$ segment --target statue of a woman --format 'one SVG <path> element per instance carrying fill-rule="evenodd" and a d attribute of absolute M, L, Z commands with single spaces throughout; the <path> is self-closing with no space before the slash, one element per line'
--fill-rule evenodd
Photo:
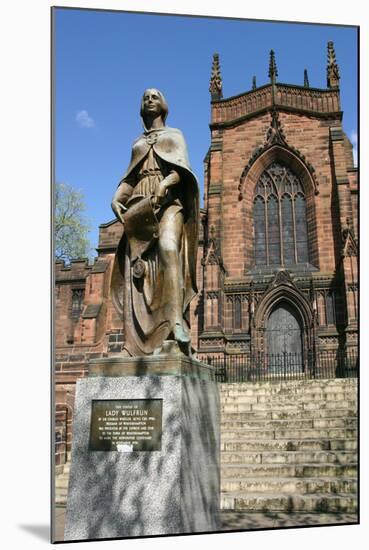
<path fill-rule="evenodd" d="M 185 140 L 180 130 L 164 126 L 169 109 L 162 93 L 155 89 L 147 89 L 142 97 L 141 112 L 145 131 L 133 144 L 131 162 L 115 193 L 112 203 L 112 208 L 116 216 L 124 225 L 124 232 L 116 254 L 124 282 L 124 347 L 126 354 L 133 356 L 149 355 L 160 352 L 164 340 L 176 340 L 183 351 L 190 354 L 189 303 L 196 293 L 196 265 L 199 213 L 199 198 L 198 183 L 189 165 Z"/>

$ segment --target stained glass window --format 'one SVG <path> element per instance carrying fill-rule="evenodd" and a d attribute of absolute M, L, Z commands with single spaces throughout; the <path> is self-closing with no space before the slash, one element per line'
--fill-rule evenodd
<path fill-rule="evenodd" d="M 292 200 L 290 195 L 284 194 L 281 200 L 281 211 L 283 223 L 282 228 L 283 256 L 285 264 L 291 264 L 295 263 L 294 244 L 294 234 L 293 213 L 293 209 Z"/>
<path fill-rule="evenodd" d="M 254 219 L 254 239 L 255 261 L 256 265 L 289 265 L 301 263 L 307 263 L 309 259 L 305 193 L 299 178 L 285 165 L 279 162 L 273 162 L 262 174 L 255 188 L 253 213 Z"/>
<path fill-rule="evenodd" d="M 277 196 L 271 195 L 268 200 L 267 204 L 268 216 L 268 240 L 269 264 L 275 265 L 279 265 L 281 260 L 280 249 L 280 233 L 279 210 L 279 206 Z"/>
<path fill-rule="evenodd" d="M 296 238 L 297 260 L 298 263 L 303 263 L 308 262 L 308 250 L 306 212 L 305 197 L 300 193 L 296 196 L 295 201 L 296 225 Z"/>
<path fill-rule="evenodd" d="M 266 231 L 265 208 L 265 204 L 264 200 L 260 197 L 256 197 L 254 204 L 254 219 L 255 241 L 255 261 L 257 265 L 262 265 L 266 264 Z"/>

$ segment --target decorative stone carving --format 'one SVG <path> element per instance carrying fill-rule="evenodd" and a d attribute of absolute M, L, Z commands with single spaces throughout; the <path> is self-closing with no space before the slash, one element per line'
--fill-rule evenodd
<path fill-rule="evenodd" d="M 224 271 L 224 267 L 218 245 L 218 241 L 215 235 L 215 229 L 213 225 L 210 228 L 210 233 L 206 248 L 206 252 L 204 260 L 202 265 L 219 265 Z"/>
<path fill-rule="evenodd" d="M 341 256 L 343 257 L 358 256 L 358 248 L 354 233 L 349 219 L 347 219 L 345 225 L 342 229 L 342 247 Z"/>
<path fill-rule="evenodd" d="M 320 346 L 328 347 L 334 347 L 334 348 L 338 347 L 338 338 L 335 336 L 325 336 L 323 337 L 319 337 L 318 341 Z"/>
<path fill-rule="evenodd" d="M 245 341 L 239 340 L 241 341 L 228 341 L 226 345 L 226 352 L 234 352 L 232 353 L 240 352 L 244 352 L 248 350 L 249 346 L 247 342 Z"/>
<path fill-rule="evenodd" d="M 271 124 L 267 132 L 265 145 L 274 145 L 276 144 L 287 145 L 286 138 L 282 128 L 278 112 L 274 107 L 271 114 L 272 117 Z"/>
<path fill-rule="evenodd" d="M 227 303 L 234 303 L 235 301 L 246 302 L 249 300 L 248 296 L 245 294 L 227 294 L 226 297 Z"/>
<path fill-rule="evenodd" d="M 328 52 L 327 76 L 327 87 L 330 88 L 339 86 L 339 82 L 340 78 L 338 65 L 336 61 L 336 56 L 333 42 L 329 41 L 327 46 Z"/>
<path fill-rule="evenodd" d="M 211 75 L 209 91 L 211 92 L 211 99 L 221 99 L 223 94 L 222 93 L 222 81 L 219 60 L 219 56 L 218 52 L 213 54 L 213 59 Z"/>
<path fill-rule="evenodd" d="M 303 162 L 313 181 L 315 194 L 318 194 L 319 190 L 319 185 L 314 167 L 312 165 L 298 149 L 288 144 L 279 117 L 277 109 L 274 106 L 271 111 L 271 124 L 267 131 L 264 144 L 256 148 L 251 155 L 248 162 L 241 175 L 238 187 L 239 195 L 238 197 L 241 201 L 243 197 L 243 186 L 250 169 L 261 155 L 273 147 L 278 146 L 290 151 L 298 157 Z"/>
<path fill-rule="evenodd" d="M 280 270 L 276 272 L 273 280 L 268 287 L 267 291 L 276 287 L 282 284 L 295 287 L 295 285 L 291 276 L 290 272 L 287 270 Z"/>
<path fill-rule="evenodd" d="M 309 81 L 307 69 L 305 69 L 304 72 L 304 87 L 309 88 Z"/>
<path fill-rule="evenodd" d="M 270 56 L 269 69 L 268 75 L 270 79 L 271 83 L 275 83 L 278 75 L 278 73 L 275 58 L 275 53 L 272 49 L 270 52 Z"/>
<path fill-rule="evenodd" d="M 219 348 L 223 346 L 223 339 L 221 338 L 212 338 L 208 337 L 210 338 L 200 338 L 200 348 L 208 348 L 219 347 Z"/>
<path fill-rule="evenodd" d="M 206 294 L 207 299 L 216 300 L 220 299 L 219 298 L 219 292 L 215 291 L 208 291 Z"/>

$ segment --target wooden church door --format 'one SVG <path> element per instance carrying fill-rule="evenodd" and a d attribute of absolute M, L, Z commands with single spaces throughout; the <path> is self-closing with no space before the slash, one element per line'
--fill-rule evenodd
<path fill-rule="evenodd" d="M 269 370 L 273 372 L 293 371 L 297 372 L 302 370 L 302 336 L 301 325 L 297 317 L 297 313 L 287 302 L 281 302 L 271 313 L 267 322 L 266 337 L 268 360 Z"/>

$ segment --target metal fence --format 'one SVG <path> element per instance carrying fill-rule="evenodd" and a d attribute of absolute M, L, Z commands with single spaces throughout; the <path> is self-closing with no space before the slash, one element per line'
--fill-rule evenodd
<path fill-rule="evenodd" d="M 199 354 L 198 359 L 211 365 L 215 368 L 217 381 L 221 382 L 276 381 L 307 379 L 349 378 L 358 377 L 358 358 L 356 349 L 349 350 L 325 350 L 317 352 L 310 351 L 304 354 L 294 353 L 268 354 L 261 352 L 248 352 L 240 354 L 224 354 L 216 356 L 211 356 L 204 354 Z"/>

